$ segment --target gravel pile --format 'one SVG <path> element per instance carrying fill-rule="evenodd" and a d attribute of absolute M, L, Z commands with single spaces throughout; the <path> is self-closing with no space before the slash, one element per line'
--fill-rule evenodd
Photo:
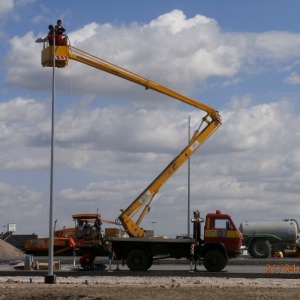
<path fill-rule="evenodd" d="M 0 256 L 3 257 L 22 257 L 20 256 L 24 257 L 25 255 L 24 253 L 15 247 L 1 239 L 0 240 Z"/>

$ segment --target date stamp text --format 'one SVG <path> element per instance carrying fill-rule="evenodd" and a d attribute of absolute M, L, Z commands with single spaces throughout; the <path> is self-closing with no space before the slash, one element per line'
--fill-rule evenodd
<path fill-rule="evenodd" d="M 266 267 L 265 274 L 278 274 L 282 273 L 287 274 L 300 274 L 300 265 L 292 264 L 266 264 Z"/>

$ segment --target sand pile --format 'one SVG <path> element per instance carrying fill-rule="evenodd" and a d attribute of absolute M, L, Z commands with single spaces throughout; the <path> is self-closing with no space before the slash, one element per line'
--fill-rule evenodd
<path fill-rule="evenodd" d="M 1 239 L 0 240 L 0 257 L 14 257 L 25 256 L 25 254 L 21 251 L 15 247 Z"/>

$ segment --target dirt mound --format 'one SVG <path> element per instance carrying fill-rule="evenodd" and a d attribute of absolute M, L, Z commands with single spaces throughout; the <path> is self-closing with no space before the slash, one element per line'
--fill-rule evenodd
<path fill-rule="evenodd" d="M 0 257 L 14 257 L 25 256 L 25 254 L 21 251 L 15 247 L 1 239 L 0 240 Z"/>

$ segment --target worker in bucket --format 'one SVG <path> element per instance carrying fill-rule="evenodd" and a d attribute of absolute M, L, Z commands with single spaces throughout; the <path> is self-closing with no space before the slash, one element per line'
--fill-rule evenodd
<path fill-rule="evenodd" d="M 53 25 L 49 25 L 48 27 L 49 31 L 47 37 L 43 40 L 48 40 L 49 45 L 51 46 L 53 45 L 54 29 Z"/>
<path fill-rule="evenodd" d="M 65 29 L 62 25 L 62 21 L 60 20 L 61 19 L 57 20 L 57 25 L 55 27 L 55 37 L 56 37 L 55 41 L 57 46 L 63 45 L 62 44 L 62 38 L 64 31 L 65 33 Z"/>

